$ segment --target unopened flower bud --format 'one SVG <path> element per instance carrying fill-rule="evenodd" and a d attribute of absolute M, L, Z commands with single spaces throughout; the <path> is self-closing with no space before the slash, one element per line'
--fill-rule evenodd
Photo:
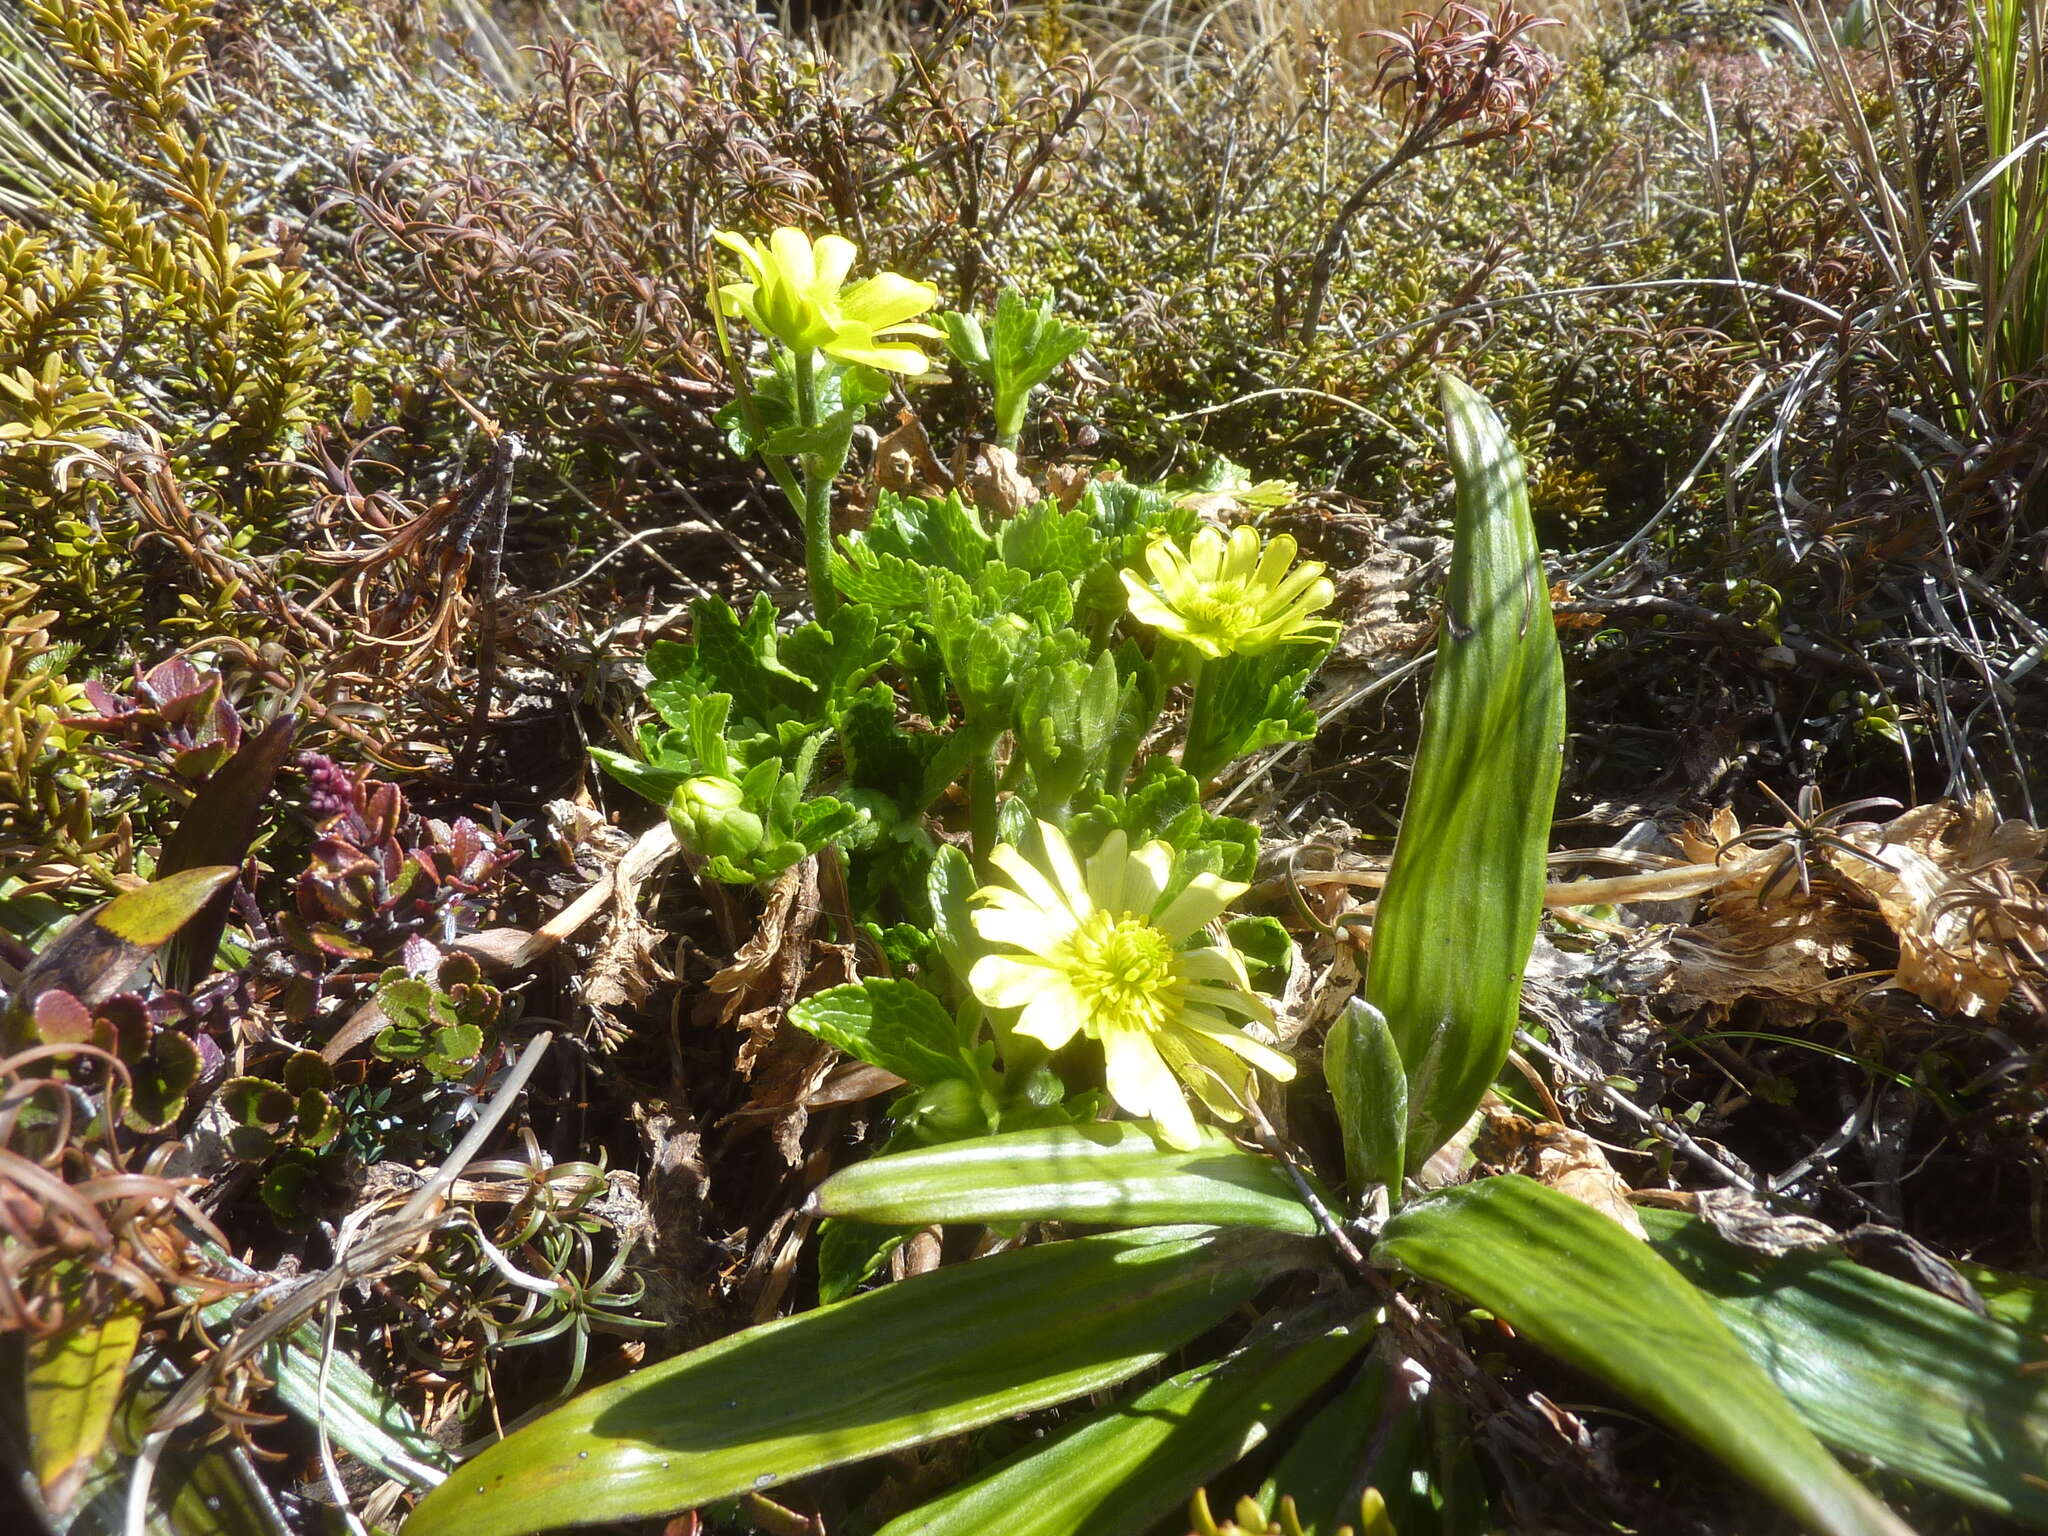
<path fill-rule="evenodd" d="M 764 830 L 760 816 L 744 808 L 744 793 L 738 782 L 719 776 L 706 775 L 690 778 L 675 790 L 667 813 L 681 846 L 701 858 L 725 857 L 739 863 L 761 848 Z"/>

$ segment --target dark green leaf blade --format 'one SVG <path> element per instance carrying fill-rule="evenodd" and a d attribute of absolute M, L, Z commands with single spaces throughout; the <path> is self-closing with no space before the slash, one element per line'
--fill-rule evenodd
<path fill-rule="evenodd" d="M 1241 1151 L 1220 1133 L 1206 1131 L 1203 1147 L 1176 1152 L 1149 1125 L 1125 1122 L 1013 1132 L 868 1159 L 831 1176 L 813 1195 L 814 1208 L 828 1215 L 885 1224 L 918 1226 L 933 1222 L 1006 1222 L 1044 1220 L 1140 1226 L 1196 1221 L 1223 1226 L 1247 1226 L 1313 1237 L 1318 1224 L 1274 1160 Z"/>
<path fill-rule="evenodd" d="M 1407 1206 L 1389 1221 L 1373 1254 L 1375 1262 L 1399 1265 L 1488 1309 L 1538 1346 L 1630 1398 L 1677 1432 L 1695 1441 L 1823 1536 L 1910 1536 L 1910 1531 L 1832 1457 L 1692 1285 L 1615 1221 L 1535 1181 L 1513 1175 L 1481 1180 Z"/>
<path fill-rule="evenodd" d="M 2037 1470 L 2048 1466 L 2048 1379 L 2038 1369 L 2044 1351 L 2016 1326 L 1981 1317 L 1925 1290 L 1829 1253 L 1796 1254 L 1759 1264 L 1719 1239 L 1705 1224 L 1674 1212 L 1642 1211 L 1653 1247 L 1707 1296 L 1714 1310 L 1822 1440 L 1980 1507 L 2036 1527 L 2048 1527 L 2048 1495 Z"/>
<path fill-rule="evenodd" d="M 1407 1166 L 1413 1172 L 1462 1126 L 1504 1063 L 1518 1017 L 1521 979 L 1538 922 L 1549 834 L 1560 771 L 1564 723 L 1562 666 L 1519 454 L 1483 398 L 1448 376 L 1441 383 L 1457 487 L 1456 537 L 1436 662 L 1396 849 L 1375 922 L 1366 998 L 1384 1014 L 1408 1076 Z"/>
<path fill-rule="evenodd" d="M 1359 1351 L 1370 1330 L 1333 1326 L 1301 1343 L 1255 1346 L 1231 1362 L 1205 1364 L 1164 1381 L 1118 1408 L 1086 1419 L 1044 1447 L 1029 1451 L 989 1476 L 894 1520 L 880 1536 L 1137 1536 L 1190 1498 L 1195 1488 L 1248 1453 Z"/>
<path fill-rule="evenodd" d="M 407 1536 L 517 1536 L 555 1526 L 637 1518 L 687 1508 L 1051 1405 L 1122 1381 L 1219 1321 L 1279 1273 L 1314 1262 L 1311 1246 L 1263 1234 L 1183 1227 L 1091 1237 L 1023 1249 L 919 1276 L 814 1312 L 753 1328 L 585 1395 L 478 1455 L 423 1501 L 405 1527 Z"/>

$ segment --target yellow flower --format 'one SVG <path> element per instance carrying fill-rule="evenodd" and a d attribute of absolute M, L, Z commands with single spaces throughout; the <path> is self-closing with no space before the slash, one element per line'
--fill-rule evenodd
<path fill-rule="evenodd" d="M 910 375 L 928 371 L 926 354 L 914 344 L 886 339 L 905 335 L 937 339 L 943 333 L 929 325 L 910 322 L 937 304 L 937 289 L 894 273 L 882 273 L 841 291 L 858 250 L 851 242 L 833 234 L 813 242 L 799 229 L 783 226 L 764 243 L 727 231 L 714 231 L 714 238 L 738 256 L 748 280 L 724 285 L 718 291 L 723 313 L 746 318 L 757 330 L 806 355 L 815 350 L 842 361 Z"/>
<path fill-rule="evenodd" d="M 1292 536 L 1280 535 L 1263 546 L 1254 530 L 1240 526 L 1226 536 L 1207 526 L 1197 533 L 1187 554 L 1163 535 L 1148 547 L 1145 558 L 1153 579 L 1148 585 L 1134 570 L 1121 572 L 1133 618 L 1189 645 L 1209 658 L 1261 652 L 1289 643 L 1334 641 L 1340 631 L 1336 621 L 1310 617 L 1331 602 L 1335 592 L 1321 562 L 1304 562 L 1290 572 L 1298 547 Z"/>
<path fill-rule="evenodd" d="M 1079 1033 L 1103 1044 L 1108 1093 L 1127 1113 L 1156 1120 L 1169 1143 L 1187 1149 L 1199 1142 L 1183 1081 L 1218 1119 L 1241 1119 L 1231 1094 L 1249 1092 L 1252 1067 L 1283 1081 L 1295 1075 L 1293 1061 L 1243 1032 L 1227 1014 L 1271 1024 L 1272 1010 L 1251 990 L 1241 957 L 1226 941 L 1185 949 L 1183 944 L 1206 927 L 1248 887 L 1204 873 L 1166 900 L 1173 850 L 1159 840 L 1131 852 L 1125 833 L 1114 830 L 1082 869 L 1059 829 L 1040 822 L 1047 868 L 1042 871 L 1009 844 L 995 848 L 990 860 L 1011 883 L 981 888 L 973 921 L 983 940 L 1020 952 L 985 956 L 970 970 L 969 988 L 989 1008 L 1021 1009 L 1015 1029 L 1056 1050 Z"/>

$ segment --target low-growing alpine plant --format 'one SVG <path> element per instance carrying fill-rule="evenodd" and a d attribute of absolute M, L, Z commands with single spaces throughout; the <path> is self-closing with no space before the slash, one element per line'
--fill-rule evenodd
<path fill-rule="evenodd" d="M 1647 1241 L 1606 1214 L 1516 1174 L 1460 1181 L 1447 1152 L 1506 1063 L 1537 918 L 1564 734 L 1562 665 L 1518 455 L 1489 406 L 1456 379 L 1441 387 L 1457 493 L 1455 543 L 1432 683 L 1393 865 L 1374 920 L 1365 982 L 1317 1043 L 1280 1004 L 1292 946 L 1273 918 L 1238 911 L 1260 862 L 1258 831 L 1205 805 L 1210 786 L 1244 755 L 1313 730 L 1303 693 L 1337 636 L 1330 579 L 1286 538 L 1212 526 L 1170 492 L 1109 478 L 1000 516 L 961 497 L 876 491 L 864 527 L 832 541 L 830 496 L 881 369 L 920 373 L 928 288 L 888 276 L 843 293 L 852 245 L 781 230 L 765 245 L 722 235 L 748 272 L 720 301 L 770 342 L 728 419 L 734 448 L 766 458 L 807 525 L 812 617 L 699 600 L 690 640 L 651 648 L 650 724 L 604 768 L 665 808 L 699 878 L 765 886 L 808 858 L 834 869 L 867 960 L 859 979 L 798 1001 L 788 1021 L 903 1081 L 883 1148 L 817 1188 L 819 1308 L 763 1324 L 583 1394 L 462 1463 L 411 1515 L 407 1536 L 499 1536 L 696 1509 L 1085 1398 L 1093 1403 L 1007 1455 L 955 1458 L 955 1484 L 893 1518 L 883 1536 L 1138 1536 L 1193 1500 L 1193 1524 L 1216 1530 L 1202 1489 L 1244 1460 L 1240 1529 L 1406 1533 L 1496 1528 L 1468 1413 L 1507 1401 L 1465 1326 L 1548 1353 L 1719 1460 L 1812 1532 L 1893 1536 L 1907 1529 L 1828 1446 L 2002 1516 L 2048 1520 L 2048 1493 L 2022 1472 L 2048 1445 L 2048 1407 L 2014 1328 L 1843 1260 L 1747 1267 L 1687 1219 L 1654 1220 Z M 1072 336 L 1016 296 L 984 327 L 947 326 L 970 374 Z M 890 1246 L 929 1226 L 988 1235 L 955 1248 L 986 1255 L 871 1287 Z M 1343 1168 L 1307 1168 L 1274 1125 L 1325 1093 L 1343 1137 Z"/>

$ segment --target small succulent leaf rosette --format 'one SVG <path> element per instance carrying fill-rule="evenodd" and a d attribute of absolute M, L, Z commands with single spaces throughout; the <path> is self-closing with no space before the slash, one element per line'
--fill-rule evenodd
<path fill-rule="evenodd" d="M 1083 865 L 1059 829 L 1041 820 L 1042 866 L 1010 843 L 996 847 L 990 861 L 1010 883 L 982 887 L 972 922 L 981 939 L 1003 951 L 982 956 L 968 973 L 970 990 L 992 1009 L 1016 1011 L 1014 1030 L 1056 1051 L 1079 1034 L 1102 1043 L 1108 1093 L 1127 1113 L 1155 1120 L 1171 1146 L 1195 1147 L 1200 1134 L 1188 1100 L 1189 1092 L 1220 1120 L 1235 1122 L 1255 1069 L 1283 1082 L 1294 1076 L 1294 1062 L 1232 1020 L 1271 1025 L 1272 1010 L 1250 987 L 1243 961 L 1224 937 L 1192 945 L 1247 887 L 1204 872 L 1172 889 L 1174 850 L 1162 840 L 1132 850 L 1123 830 L 1112 830 Z"/>
<path fill-rule="evenodd" d="M 798 229 L 778 227 L 765 243 L 727 230 L 715 232 L 713 237 L 737 257 L 747 279 L 719 287 L 720 306 L 727 316 L 745 318 L 756 330 L 802 354 L 820 352 L 837 361 L 913 376 L 929 371 L 926 352 L 905 337 L 941 339 L 938 328 L 915 321 L 939 302 L 936 288 L 887 271 L 847 288 L 844 282 L 859 252 L 854 243 L 831 233 L 813 240 Z"/>
<path fill-rule="evenodd" d="M 1263 543 L 1254 528 L 1239 526 L 1227 534 L 1210 526 L 1198 530 L 1185 551 L 1169 538 L 1154 539 L 1144 554 L 1151 581 L 1130 570 L 1121 573 L 1133 619 L 1190 646 L 1207 659 L 1257 654 L 1288 644 L 1331 644 L 1341 630 L 1336 621 L 1314 617 L 1334 599 L 1334 588 L 1321 562 L 1305 561 L 1296 566 L 1297 542 L 1285 533 Z"/>

